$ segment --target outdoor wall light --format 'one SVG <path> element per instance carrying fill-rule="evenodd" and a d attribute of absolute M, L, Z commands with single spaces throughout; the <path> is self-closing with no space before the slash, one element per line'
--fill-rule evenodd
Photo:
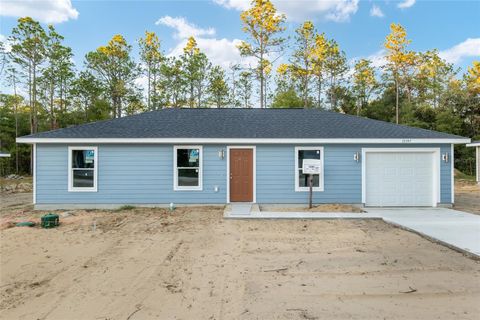
<path fill-rule="evenodd" d="M 218 157 L 223 160 L 225 155 L 224 149 L 220 149 L 222 150 L 218 151 Z"/>
<path fill-rule="evenodd" d="M 449 153 L 447 152 L 443 154 L 442 155 L 442 160 L 447 163 L 449 162 Z"/>
<path fill-rule="evenodd" d="M 360 154 L 359 152 L 355 152 L 354 155 L 353 159 L 358 163 L 360 160 Z"/>

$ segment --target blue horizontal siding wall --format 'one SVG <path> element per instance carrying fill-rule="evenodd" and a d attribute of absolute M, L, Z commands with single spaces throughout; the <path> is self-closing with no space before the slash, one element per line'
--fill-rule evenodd
<path fill-rule="evenodd" d="M 169 145 L 98 145 L 98 192 L 68 192 L 68 145 L 44 145 L 38 144 L 37 149 L 37 204 L 76 204 L 127 204 L 192 203 L 226 203 L 226 161 L 219 158 L 217 152 L 224 147 L 212 145 L 203 146 L 203 191 L 173 191 L 173 146 Z M 215 193 L 214 186 L 218 186 L 219 191 Z"/>
<path fill-rule="evenodd" d="M 309 191 L 295 192 L 295 146 L 291 146 L 271 145 L 272 146 L 257 146 L 257 202 L 262 203 L 305 203 L 308 201 Z M 313 201 L 316 203 L 361 203 L 361 162 L 358 163 L 353 160 L 353 153 L 361 149 L 352 145 L 323 145 L 324 149 L 324 191 L 313 192 Z"/>
<path fill-rule="evenodd" d="M 324 191 L 313 192 L 313 203 L 362 203 L 362 161 L 356 162 L 353 158 L 355 152 L 361 152 L 362 148 L 430 148 L 435 147 L 440 149 L 440 155 L 446 152 L 450 153 L 450 145 L 402 145 L 382 144 L 368 145 L 329 144 L 316 146 L 324 146 Z M 257 203 L 307 203 L 309 195 L 308 191 L 295 192 L 295 146 L 273 145 L 257 146 Z M 441 203 L 451 203 L 451 172 L 450 163 L 446 163 L 438 159 L 440 166 L 440 177 L 441 181 L 440 192 Z"/>
<path fill-rule="evenodd" d="M 218 152 L 227 147 L 222 145 L 203 145 L 203 191 L 173 191 L 173 145 L 98 145 L 98 192 L 68 192 L 68 145 L 37 144 L 37 177 L 36 198 L 38 204 L 163 204 L 172 202 L 190 204 L 226 203 L 226 181 L 227 159 L 219 159 Z M 361 203 L 361 162 L 353 161 L 354 152 L 361 152 L 362 148 L 382 148 L 399 147 L 418 148 L 441 147 L 440 154 L 451 151 L 449 145 L 338 145 L 322 145 L 324 149 L 324 191 L 314 192 L 314 203 Z M 308 192 L 295 192 L 295 145 L 256 145 L 256 198 L 258 203 L 305 203 L 308 199 Z M 451 203 L 451 164 L 439 160 L 441 172 L 441 203 Z M 215 186 L 219 189 L 216 193 Z"/>

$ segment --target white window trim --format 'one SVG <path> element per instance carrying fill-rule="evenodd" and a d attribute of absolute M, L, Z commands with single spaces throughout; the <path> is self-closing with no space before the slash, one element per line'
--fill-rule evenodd
<path fill-rule="evenodd" d="M 198 145 L 177 145 L 179 146 L 174 146 L 173 166 L 174 187 L 174 191 L 203 191 L 203 150 L 202 146 Z M 199 186 L 178 186 L 178 182 L 177 153 L 177 149 L 199 149 Z"/>
<path fill-rule="evenodd" d="M 226 165 L 227 165 L 226 184 L 227 188 L 226 189 L 226 194 L 227 200 L 226 198 L 227 203 L 231 203 L 230 198 L 230 151 L 233 149 L 251 149 L 253 152 L 253 199 L 252 203 L 256 203 L 256 184 L 257 186 L 256 177 L 256 146 L 227 146 Z M 244 202 L 247 203 L 249 202 Z"/>
<path fill-rule="evenodd" d="M 441 165 L 440 148 L 362 148 L 362 155 L 361 159 L 362 165 L 362 177 L 361 181 L 362 187 L 362 202 L 366 207 L 366 197 L 367 199 L 366 190 L 366 169 L 367 153 L 377 153 L 394 152 L 392 153 L 404 152 L 406 153 L 413 152 L 432 153 L 433 155 L 432 159 L 433 173 L 433 182 L 432 203 L 432 207 L 437 207 L 440 202 L 441 196 L 440 192 L 441 182 Z"/>
<path fill-rule="evenodd" d="M 295 191 L 298 192 L 303 192 L 308 191 L 311 189 L 308 187 L 299 187 L 299 178 L 298 173 L 299 169 L 298 156 L 298 152 L 302 150 L 320 150 L 321 154 L 320 156 L 321 166 L 321 174 L 319 174 L 319 187 L 313 187 L 312 190 L 317 192 L 321 192 L 324 191 L 324 158 L 325 156 L 324 151 L 324 147 L 316 146 L 317 147 L 306 146 L 304 147 L 295 147 L 295 183 Z"/>
<path fill-rule="evenodd" d="M 98 190 L 97 186 L 98 174 L 98 147 L 94 146 L 69 146 L 68 149 L 68 192 L 97 192 Z M 73 187 L 73 177 L 72 158 L 72 152 L 75 150 L 94 150 L 94 187 Z"/>

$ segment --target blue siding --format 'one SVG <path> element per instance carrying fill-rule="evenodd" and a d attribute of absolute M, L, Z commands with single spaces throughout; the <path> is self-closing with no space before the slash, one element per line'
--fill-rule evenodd
<path fill-rule="evenodd" d="M 309 193 L 305 191 L 301 192 L 295 192 L 295 146 L 289 146 L 274 145 L 270 146 L 257 146 L 257 202 L 262 203 L 307 203 Z M 361 203 L 361 163 L 354 162 L 353 153 L 362 149 L 352 145 L 324 145 L 324 191 L 314 192 L 313 199 L 314 203 Z"/>
<path fill-rule="evenodd" d="M 169 145 L 98 145 L 98 192 L 68 192 L 68 145 L 37 145 L 37 204 L 68 203 L 101 204 L 123 203 L 136 204 L 181 203 L 224 203 L 226 199 L 226 161 L 218 158 L 218 152 L 224 146 L 203 146 L 203 191 L 173 191 L 173 146 Z M 214 191 L 215 186 L 219 186 L 219 192 Z"/>
<path fill-rule="evenodd" d="M 353 160 L 354 152 L 361 152 L 361 148 L 413 148 L 417 147 L 422 148 L 441 147 L 440 155 L 446 152 L 450 153 L 450 145 L 344 145 L 338 144 L 334 145 L 323 145 L 324 149 L 324 191 L 314 192 L 312 200 L 316 203 L 362 203 L 362 164 Z M 257 146 L 257 203 L 306 203 L 308 199 L 308 192 L 295 192 L 295 146 L 271 145 L 267 146 Z M 441 184 L 440 193 L 441 203 L 451 203 L 451 172 L 450 163 L 446 163 L 439 159 Z"/>
<path fill-rule="evenodd" d="M 221 145 L 203 145 L 203 191 L 173 191 L 173 145 L 98 145 L 98 192 L 68 192 L 68 145 L 55 145 L 37 144 L 37 204 L 127 204 L 194 203 L 226 203 L 226 159 L 218 158 L 218 151 L 227 148 Z M 361 162 L 353 161 L 353 154 L 361 151 L 362 147 L 374 148 L 399 147 L 441 147 L 441 153 L 450 152 L 450 145 L 323 145 L 325 154 L 324 165 L 324 191 L 314 193 L 314 203 L 361 203 Z M 258 145 L 256 149 L 257 203 L 305 203 L 308 199 L 308 192 L 295 192 L 295 145 Z M 441 171 L 441 203 L 451 203 L 451 180 L 450 163 L 445 163 L 439 159 Z M 218 193 L 214 191 L 216 185 L 219 189 Z"/>

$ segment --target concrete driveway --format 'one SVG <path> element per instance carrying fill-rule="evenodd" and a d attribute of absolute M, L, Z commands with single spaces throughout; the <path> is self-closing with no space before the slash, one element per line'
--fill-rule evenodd
<path fill-rule="evenodd" d="M 367 208 L 366 211 L 374 216 L 381 217 L 385 221 L 410 230 L 443 243 L 448 246 L 462 250 L 480 257 L 480 216 L 460 211 L 443 208 Z"/>

